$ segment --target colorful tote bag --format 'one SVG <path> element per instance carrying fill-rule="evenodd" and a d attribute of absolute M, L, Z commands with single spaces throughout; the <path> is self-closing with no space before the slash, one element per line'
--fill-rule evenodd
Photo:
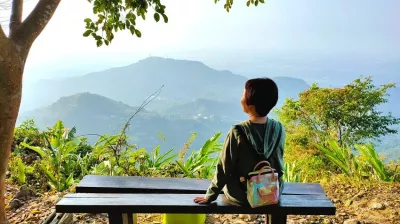
<path fill-rule="evenodd" d="M 269 162 L 265 161 L 261 161 L 255 166 L 253 172 L 248 173 L 247 182 L 247 198 L 249 203 L 252 208 L 258 207 L 275 204 L 279 203 L 279 184 L 278 173 L 270 166 Z M 266 165 L 258 170 L 256 169 L 262 164 Z"/>

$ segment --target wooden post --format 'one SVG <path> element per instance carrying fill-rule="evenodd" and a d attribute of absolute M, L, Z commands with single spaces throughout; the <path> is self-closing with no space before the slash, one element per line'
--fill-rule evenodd
<path fill-rule="evenodd" d="M 287 222 L 287 216 L 283 215 L 273 215 L 273 216 L 269 214 L 267 214 L 265 219 L 265 223 L 268 224 L 286 224 Z"/>
<path fill-rule="evenodd" d="M 112 224 L 136 224 L 137 222 L 137 216 L 136 214 L 126 213 L 110 213 L 108 214 L 109 218 L 109 223 Z"/>

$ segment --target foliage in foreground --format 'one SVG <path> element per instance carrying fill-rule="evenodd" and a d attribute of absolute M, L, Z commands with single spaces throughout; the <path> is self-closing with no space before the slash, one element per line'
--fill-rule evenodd
<path fill-rule="evenodd" d="M 356 155 L 354 150 L 347 146 L 340 146 L 335 140 L 329 139 L 326 147 L 316 144 L 316 147 L 321 150 L 324 154 L 332 163 L 336 165 L 339 170 L 347 177 L 359 180 L 367 179 L 371 180 L 388 181 L 392 182 L 398 180 L 400 173 L 398 173 L 397 168 L 393 170 L 388 169 L 384 164 L 382 158 L 379 157 L 375 150 L 374 146 L 371 144 L 358 144 L 353 147 L 360 152 L 360 155 Z"/>
<path fill-rule="evenodd" d="M 343 181 L 358 185 L 358 184 L 368 182 L 400 182 L 400 171 L 399 169 L 400 161 L 392 161 L 387 164 L 384 163 L 383 157 L 379 156 L 375 148 L 371 143 L 357 144 L 352 147 L 346 146 L 340 146 L 338 142 L 330 138 L 325 144 L 315 144 L 315 146 L 322 154 L 318 156 L 307 154 L 296 162 L 285 162 L 284 179 L 287 182 L 319 182 L 325 179 L 329 179 L 333 177 L 340 177 Z"/>
<path fill-rule="evenodd" d="M 190 155 L 186 155 L 197 134 L 192 135 L 176 155 L 173 148 L 163 153 L 159 145 L 150 152 L 143 148 L 138 149 L 135 145 L 129 143 L 129 139 L 125 136 L 113 136 L 105 135 L 99 136 L 99 140 L 92 146 L 88 145 L 84 137 L 74 137 L 76 130 L 65 128 L 62 122 L 58 121 L 53 127 L 42 133 L 38 132 L 38 136 L 45 138 L 42 146 L 34 146 L 27 143 L 32 141 L 28 138 L 18 146 L 22 151 L 15 150 L 9 164 L 9 168 L 12 174 L 11 180 L 20 185 L 27 184 L 42 190 L 52 189 L 58 191 L 64 191 L 71 187 L 87 174 L 119 176 L 152 176 L 173 177 L 208 178 L 212 177 L 222 145 L 219 141 L 222 133 L 217 133 L 204 143 L 200 149 L 191 151 Z M 373 146 L 369 144 L 354 145 L 362 153 L 356 156 L 350 147 L 340 147 L 336 141 L 329 140 L 326 147 L 319 145 L 315 146 L 322 151 L 324 156 L 337 168 L 335 174 L 342 174 L 351 179 L 360 181 L 364 180 L 383 181 L 399 181 L 400 177 L 397 167 L 388 169 L 377 154 Z M 318 179 L 309 178 L 309 170 L 298 171 L 298 164 L 285 162 L 284 178 L 285 182 L 295 182 L 318 181 Z M 28 163 L 24 157 L 29 156 L 26 151 L 37 155 L 37 159 L 33 162 Z M 26 122 L 18 128 L 26 128 Z M 326 170 L 318 170 L 318 172 L 326 172 Z"/>
<path fill-rule="evenodd" d="M 12 174 L 11 179 L 20 185 L 27 184 L 42 189 L 50 188 L 57 191 L 63 191 L 69 188 L 79 181 L 83 176 L 89 174 L 119 176 L 127 175 L 132 176 L 151 176 L 205 178 L 211 178 L 218 158 L 216 154 L 222 149 L 219 141 L 221 133 L 214 134 L 199 150 L 192 150 L 191 154 L 185 159 L 186 153 L 195 137 L 195 133 L 184 145 L 179 154 L 174 154 L 174 148 L 162 153 L 159 145 L 150 152 L 143 148 L 138 148 L 134 145 L 129 143 L 129 138 L 124 135 L 101 135 L 96 143 L 92 146 L 88 145 L 85 137 L 75 137 L 76 128 L 69 129 L 65 128 L 62 122 L 58 121 L 55 126 L 42 133 L 38 132 L 34 138 L 44 138 L 43 145 L 32 145 L 27 142 L 33 142 L 28 138 L 19 145 L 19 150 L 14 151 L 8 166 Z M 37 156 L 34 162 L 24 163 L 23 158 L 32 154 Z M 30 127 L 35 126 L 31 121 L 26 121 L 18 128 L 26 128 L 28 122 Z M 34 174 L 35 169 L 39 173 Z M 27 179 L 27 175 L 33 176 Z"/>

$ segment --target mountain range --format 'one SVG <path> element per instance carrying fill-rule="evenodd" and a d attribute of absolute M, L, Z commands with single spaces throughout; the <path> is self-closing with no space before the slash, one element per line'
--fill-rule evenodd
<path fill-rule="evenodd" d="M 159 109 L 168 105 L 173 105 L 205 98 L 214 100 L 230 102 L 239 102 L 247 79 L 246 77 L 234 74 L 228 71 L 219 71 L 211 68 L 200 62 L 183 60 L 168 59 L 157 57 L 150 57 L 133 64 L 123 67 L 114 68 L 81 76 L 74 77 L 56 80 L 44 80 L 24 86 L 23 98 L 22 100 L 21 111 L 25 111 L 48 105 L 62 97 L 84 92 L 88 92 L 102 95 L 114 100 L 123 102 L 129 105 L 140 105 L 142 101 L 162 86 L 164 87 L 157 102 L 152 103 L 152 109 Z M 280 104 L 287 97 L 297 96 L 299 92 L 309 87 L 303 80 L 285 77 L 274 78 L 279 86 L 285 91 L 281 91 Z"/>
<path fill-rule="evenodd" d="M 162 92 L 133 119 L 128 134 L 139 147 L 152 148 L 161 143 L 162 151 L 181 147 L 190 136 L 192 132 L 197 132 L 197 139 L 192 145 L 197 148 L 207 139 L 217 132 L 227 132 L 231 125 L 246 118 L 239 103 L 247 78 L 243 76 L 234 74 L 229 71 L 219 71 L 211 68 L 200 62 L 192 61 L 150 57 L 124 67 L 113 68 L 103 71 L 57 80 L 43 80 L 34 84 L 24 86 L 24 90 L 20 116 L 16 122 L 20 123 L 26 119 L 34 118 L 37 125 L 41 128 L 52 125 L 58 120 L 63 120 L 68 127 L 76 126 L 80 135 L 91 134 L 117 134 L 130 116 L 137 110 L 139 105 L 163 85 Z M 310 87 L 303 79 L 279 76 L 273 78 L 276 82 L 280 91 L 278 107 L 282 105 L 286 98 L 297 98 L 299 94 Z M 400 115 L 400 110 L 386 103 L 382 108 Z M 397 88 L 390 91 L 392 95 L 390 100 L 400 97 L 400 92 Z M 156 136 L 161 131 L 165 136 L 167 141 L 162 141 Z M 96 136 L 89 135 L 89 140 L 94 143 Z"/>

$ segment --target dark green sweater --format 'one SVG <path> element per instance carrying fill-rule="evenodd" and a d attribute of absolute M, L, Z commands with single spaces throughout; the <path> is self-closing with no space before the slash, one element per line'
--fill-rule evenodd
<path fill-rule="evenodd" d="M 243 122 L 232 127 L 227 135 L 216 169 L 216 172 L 210 185 L 207 191 L 206 196 L 210 201 L 214 201 L 223 189 L 227 198 L 236 203 L 244 205 L 248 205 L 246 194 L 246 182 L 240 182 L 240 177 L 246 177 L 249 173 L 253 171 L 255 165 L 261 160 L 261 156 L 256 154 L 255 148 L 266 157 L 271 166 L 279 173 L 280 189 L 281 193 L 283 189 L 283 182 L 282 178 L 284 166 L 283 158 L 285 138 L 285 132 L 281 123 L 272 119 L 268 119 L 266 124 L 251 123 L 250 121 Z M 243 131 L 239 132 L 241 127 Z"/>

